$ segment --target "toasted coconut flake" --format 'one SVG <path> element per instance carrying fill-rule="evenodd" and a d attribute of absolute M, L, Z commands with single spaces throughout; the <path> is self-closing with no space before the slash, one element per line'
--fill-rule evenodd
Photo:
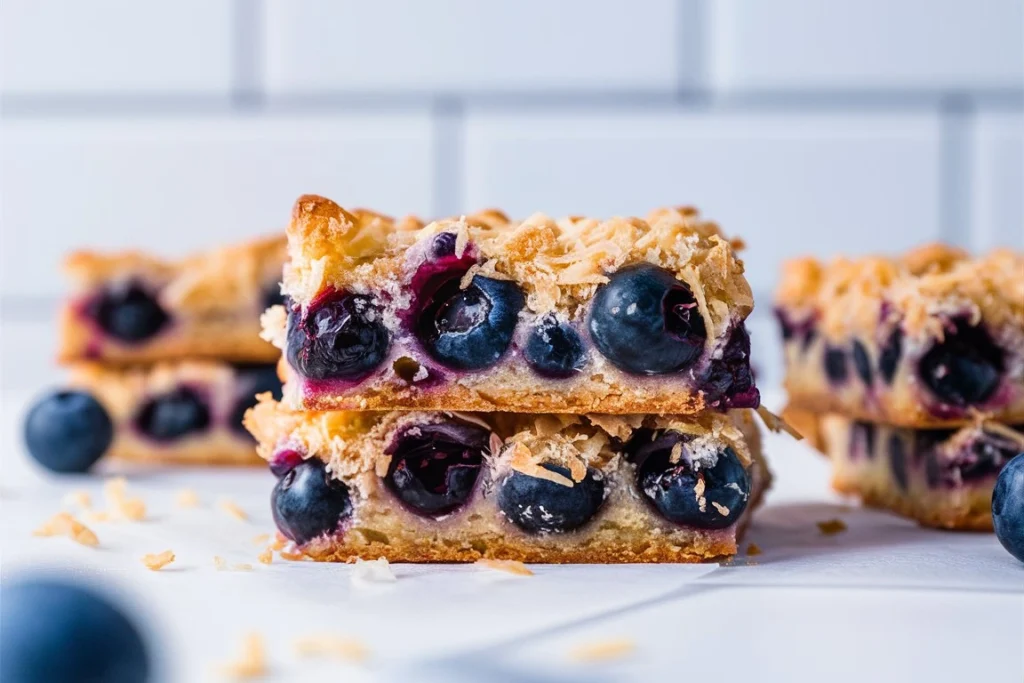
<path fill-rule="evenodd" d="M 246 563 L 237 563 L 231 566 L 231 571 L 240 571 L 245 572 L 252 571 L 254 568 L 252 564 Z"/>
<path fill-rule="evenodd" d="M 263 637 L 257 633 L 250 633 L 244 637 L 241 655 L 236 659 L 221 665 L 220 670 L 222 674 L 237 679 L 256 679 L 267 675 L 268 671 Z"/>
<path fill-rule="evenodd" d="M 270 533 L 263 533 L 255 536 L 251 539 L 251 543 L 255 545 L 262 545 L 267 544 L 270 540 Z"/>
<path fill-rule="evenodd" d="M 368 648 L 361 642 L 352 638 L 327 634 L 302 637 L 295 640 L 294 645 L 297 656 L 329 656 L 345 661 L 357 662 L 366 660 L 369 654 Z"/>
<path fill-rule="evenodd" d="M 152 571 L 157 571 L 171 563 L 176 559 L 175 555 L 171 550 L 167 550 L 160 553 L 154 554 L 146 554 L 141 559 L 143 564 Z"/>
<path fill-rule="evenodd" d="M 63 498 L 62 503 L 67 507 L 76 506 L 85 509 L 91 508 L 91 498 L 89 493 L 84 490 L 78 490 L 67 493 Z"/>
<path fill-rule="evenodd" d="M 248 521 L 248 516 L 246 512 L 234 502 L 228 499 L 221 499 L 218 504 L 219 508 L 231 517 L 241 521 Z"/>
<path fill-rule="evenodd" d="M 387 559 L 383 557 L 380 557 L 375 560 L 366 561 L 361 558 L 356 559 L 351 576 L 353 582 L 361 581 L 371 583 L 392 583 L 398 580 L 393 572 Z"/>
<path fill-rule="evenodd" d="M 307 558 L 303 553 L 299 552 L 293 552 L 283 549 L 278 551 L 279 556 L 283 559 L 291 561 L 305 561 Z"/>
<path fill-rule="evenodd" d="M 723 517 L 727 517 L 730 513 L 730 509 L 727 507 L 720 504 L 716 502 L 712 501 L 712 505 Z"/>
<path fill-rule="evenodd" d="M 633 653 L 637 647 L 632 639 L 623 638 L 598 641 L 578 646 L 570 652 L 570 656 L 573 660 L 581 662 L 592 662 L 609 661 L 623 658 Z"/>
<path fill-rule="evenodd" d="M 200 500 L 198 495 L 193 489 L 182 489 L 177 492 L 175 499 L 177 508 L 195 508 L 200 506 Z"/>
<path fill-rule="evenodd" d="M 273 555 L 273 551 L 269 545 L 266 549 L 257 556 L 257 560 L 262 564 L 268 565 L 272 563 Z"/>
<path fill-rule="evenodd" d="M 821 533 L 824 535 L 830 536 L 844 532 L 848 529 L 847 525 L 840 519 L 832 519 L 817 522 L 816 524 Z"/>
<path fill-rule="evenodd" d="M 83 512 L 82 516 L 87 521 L 97 523 L 110 522 L 110 514 L 105 511 L 97 511 L 90 510 Z"/>
<path fill-rule="evenodd" d="M 534 574 L 524 563 L 512 560 L 502 560 L 486 558 L 477 560 L 474 564 L 480 567 L 500 571 L 519 576 L 533 576 Z"/>
<path fill-rule="evenodd" d="M 104 496 L 110 508 L 110 518 L 116 520 L 141 521 L 146 516 L 146 506 L 140 498 L 128 498 L 127 493 L 127 480 L 123 477 L 117 477 L 108 480 L 104 486 Z"/>
<path fill-rule="evenodd" d="M 764 406 L 760 405 L 756 410 L 758 415 L 769 430 L 776 433 L 781 432 L 785 432 L 795 439 L 800 440 L 804 438 L 801 433 L 796 430 L 781 417 L 776 415 L 770 411 Z"/>
<path fill-rule="evenodd" d="M 46 537 L 63 535 L 82 545 L 90 547 L 95 547 L 99 545 L 98 538 L 95 533 L 68 513 L 62 511 L 50 519 L 33 532 L 33 536 Z"/>

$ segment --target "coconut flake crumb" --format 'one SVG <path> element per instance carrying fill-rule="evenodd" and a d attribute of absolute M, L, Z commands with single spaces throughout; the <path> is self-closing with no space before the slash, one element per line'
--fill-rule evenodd
<path fill-rule="evenodd" d="M 747 556 L 756 556 L 762 554 L 762 550 L 756 543 L 751 543 L 747 546 L 746 553 Z"/>
<path fill-rule="evenodd" d="M 504 572 L 519 576 L 531 576 L 535 574 L 522 562 L 511 560 L 502 560 L 485 558 L 477 560 L 474 564 L 481 567 Z"/>
<path fill-rule="evenodd" d="M 238 563 L 231 566 L 231 571 L 240 571 L 245 572 L 252 571 L 254 568 L 252 564 L 246 563 Z"/>
<path fill-rule="evenodd" d="M 356 559 L 351 576 L 352 582 L 383 583 L 392 583 L 398 580 L 393 572 L 387 559 L 383 557 L 380 557 L 375 560 L 366 561 L 361 558 Z"/>
<path fill-rule="evenodd" d="M 50 519 L 33 532 L 33 536 L 46 537 L 63 535 L 82 545 L 93 547 L 99 546 L 98 538 L 95 533 L 68 513 L 62 511 Z"/>
<path fill-rule="evenodd" d="M 221 499 L 218 504 L 221 510 L 227 514 L 241 521 L 248 521 L 248 516 L 246 512 L 234 502 L 228 499 Z"/>
<path fill-rule="evenodd" d="M 270 533 L 263 533 L 255 536 L 251 539 L 252 544 L 257 545 L 262 545 L 267 544 L 270 540 Z"/>
<path fill-rule="evenodd" d="M 728 517 L 731 512 L 729 508 L 720 504 L 716 502 L 712 501 L 712 506 L 724 517 Z"/>
<path fill-rule="evenodd" d="M 182 489 L 177 492 L 175 499 L 177 507 L 182 508 L 197 508 L 200 504 L 200 500 L 198 495 L 193 489 Z"/>
<path fill-rule="evenodd" d="M 146 517 L 146 506 L 140 498 L 132 498 L 127 496 L 127 480 L 123 477 L 116 477 L 107 481 L 104 486 L 104 496 L 110 508 L 110 518 L 119 520 L 140 521 Z"/>
<path fill-rule="evenodd" d="M 838 534 L 846 531 L 848 527 L 841 519 L 832 519 L 830 520 L 820 521 L 816 523 L 819 530 L 823 535 L 829 536 Z"/>
<path fill-rule="evenodd" d="M 636 648 L 634 640 L 624 638 L 620 639 L 598 641 L 578 646 L 570 652 L 571 659 L 582 662 L 589 662 L 608 661 L 622 658 L 632 653 Z"/>
<path fill-rule="evenodd" d="M 272 548 L 268 546 L 267 548 L 257 556 L 257 560 L 261 563 L 267 565 L 272 563 L 273 556 L 273 552 Z"/>
<path fill-rule="evenodd" d="M 171 550 L 167 550 L 160 553 L 154 554 L 146 554 L 141 559 L 143 564 L 152 571 L 157 571 L 171 563 L 176 559 L 174 554 Z"/>
<path fill-rule="evenodd" d="M 237 679 L 255 679 L 265 676 L 268 672 L 267 668 L 264 641 L 262 636 L 257 633 L 250 633 L 244 637 L 241 655 L 236 659 L 221 665 L 220 670 L 224 675 Z"/>
<path fill-rule="evenodd" d="M 278 551 L 279 556 L 283 559 L 291 561 L 302 561 L 306 560 L 306 556 L 300 552 L 292 552 L 285 549 L 282 549 Z"/>
<path fill-rule="evenodd" d="M 369 656 L 369 649 L 361 642 L 352 638 L 327 634 L 323 634 L 295 639 L 294 646 L 297 656 L 329 656 L 348 661 L 364 661 Z"/>
<path fill-rule="evenodd" d="M 91 498 L 89 493 L 84 490 L 77 490 L 68 493 L 63 497 L 62 502 L 64 505 L 69 507 L 76 506 L 85 509 L 91 508 Z"/>

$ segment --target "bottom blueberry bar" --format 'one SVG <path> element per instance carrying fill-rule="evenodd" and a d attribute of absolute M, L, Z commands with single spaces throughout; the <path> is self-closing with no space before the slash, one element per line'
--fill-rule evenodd
<path fill-rule="evenodd" d="M 279 530 L 301 551 L 316 560 L 337 561 L 383 557 L 396 562 L 469 562 L 484 558 L 544 563 L 694 562 L 730 556 L 736 552 L 737 540 L 770 480 L 752 410 L 692 417 L 529 415 L 502 413 L 387 412 L 291 412 L 269 397 L 263 398 L 245 419 L 278 481 L 272 495 L 272 510 Z"/>
<path fill-rule="evenodd" d="M 157 463 L 220 465 L 254 465 L 262 462 L 256 455 L 253 438 L 243 427 L 242 419 L 246 411 L 256 403 L 255 394 L 267 392 L 280 396 L 281 384 L 273 365 L 241 365 L 207 361 L 180 361 L 163 363 L 147 367 L 112 368 L 96 364 L 78 364 L 71 368 L 70 385 L 93 395 L 108 413 L 114 428 L 114 438 L 104 457 Z"/>
<path fill-rule="evenodd" d="M 891 510 L 927 526 L 956 529 L 992 530 L 991 497 L 999 471 L 1012 458 L 1024 449 L 1024 425 L 1009 427 L 995 423 L 972 424 L 955 429 L 911 429 L 851 420 L 837 414 L 819 418 L 817 430 L 809 436 L 832 460 L 834 489 L 858 496 L 868 505 Z"/>

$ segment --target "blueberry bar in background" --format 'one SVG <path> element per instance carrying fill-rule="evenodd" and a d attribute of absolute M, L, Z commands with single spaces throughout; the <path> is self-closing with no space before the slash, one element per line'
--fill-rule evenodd
<path fill-rule="evenodd" d="M 827 264 L 811 258 L 787 263 L 775 303 L 784 341 L 787 389 L 791 406 L 817 412 L 838 412 L 849 417 L 907 427 L 956 426 L 978 413 L 1006 423 L 1024 423 L 1024 254 L 1002 249 L 976 259 L 957 249 L 933 244 L 897 258 L 839 259 Z"/>
<path fill-rule="evenodd" d="M 593 413 L 658 413 L 695 414 L 705 410 L 756 407 L 760 400 L 749 365 L 750 340 L 744 322 L 754 305 L 736 247 L 693 209 L 663 209 L 639 218 L 589 219 L 574 216 L 556 221 L 539 214 L 517 222 L 494 210 L 425 224 L 414 218 L 396 220 L 365 210 L 348 211 L 322 196 L 303 196 L 296 202 L 288 232 L 288 260 L 284 272 L 285 306 L 272 309 L 264 318 L 264 335 L 285 351 L 285 404 L 296 410 L 434 410 Z"/>
<path fill-rule="evenodd" d="M 284 235 L 255 240 L 170 262 L 138 251 L 106 254 L 80 250 L 65 260 L 65 269 L 74 287 L 60 315 L 59 359 L 64 363 L 84 360 L 115 364 L 146 363 L 179 358 L 204 358 L 243 362 L 274 363 L 280 354 L 259 337 L 259 316 L 265 308 L 281 301 L 280 278 L 286 248 Z"/>
<path fill-rule="evenodd" d="M 393 562 L 466 562 L 484 558 L 549 563 L 695 562 L 734 555 L 738 538 L 771 479 L 760 453 L 759 434 L 750 409 L 685 417 L 439 412 L 293 412 L 265 395 L 245 419 L 278 482 L 272 494 L 272 509 L 278 529 L 304 554 L 321 561 L 350 561 L 358 557 L 384 557 Z"/>

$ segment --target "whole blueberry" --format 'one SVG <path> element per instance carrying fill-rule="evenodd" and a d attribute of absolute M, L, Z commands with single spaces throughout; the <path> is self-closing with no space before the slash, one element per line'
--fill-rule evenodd
<path fill-rule="evenodd" d="M 880 350 L 879 359 L 879 371 L 886 383 L 891 385 L 896 373 L 902 352 L 902 348 L 903 334 L 901 328 L 897 327 L 892 332 Z"/>
<path fill-rule="evenodd" d="M 995 485 L 992 500 L 992 511 L 995 534 L 1003 546 L 1017 559 L 1024 563 L 1024 452 L 1013 457 L 1002 469 Z"/>
<path fill-rule="evenodd" d="M 204 398 L 192 388 L 181 386 L 165 394 L 150 398 L 139 410 L 134 421 L 136 428 L 144 435 L 158 442 L 169 442 L 204 430 L 209 427 L 211 419 L 209 408 Z"/>
<path fill-rule="evenodd" d="M 273 490 L 271 499 L 272 513 L 277 527 L 286 537 L 299 544 L 303 544 L 315 538 L 336 532 L 352 516 L 353 510 L 349 488 L 343 483 L 333 478 L 321 460 L 314 457 L 302 461 L 282 475 Z"/>
<path fill-rule="evenodd" d="M 256 395 L 270 392 L 276 400 L 280 400 L 282 396 L 282 384 L 275 365 L 255 365 L 235 365 L 237 394 L 230 418 L 230 427 L 240 435 L 249 435 L 242 424 L 245 413 L 256 404 Z"/>
<path fill-rule="evenodd" d="M 84 392 L 67 390 L 55 392 L 40 399 L 33 405 L 26 419 L 24 429 L 25 442 L 30 454 L 38 463 L 51 471 L 65 473 L 85 473 L 107 450 L 113 441 L 114 429 L 110 416 L 101 404 L 91 395 Z"/>
<path fill-rule="evenodd" d="M 604 481 L 601 473 L 589 467 L 584 478 L 571 486 L 532 476 L 514 470 L 499 483 L 497 499 L 498 507 L 511 522 L 527 533 L 555 533 L 575 530 L 587 523 L 597 512 L 604 500 Z M 571 480 L 570 470 L 566 467 L 545 462 L 540 467 Z"/>
<path fill-rule="evenodd" d="M 852 356 L 855 370 L 858 376 L 867 387 L 871 387 L 873 380 L 873 369 L 867 349 L 863 343 L 858 340 L 854 340 L 852 344 Z"/>
<path fill-rule="evenodd" d="M 704 529 L 721 529 L 732 525 L 739 519 L 748 504 L 750 489 L 749 476 L 732 449 L 728 446 L 718 451 L 713 463 L 708 463 L 703 459 L 694 459 L 687 446 L 688 438 L 672 431 L 654 435 L 654 439 L 636 449 L 633 458 L 637 463 L 637 485 L 641 493 L 662 516 L 674 523 Z"/>
<path fill-rule="evenodd" d="M 943 340 L 935 343 L 920 359 L 918 369 L 924 384 L 942 401 L 955 407 L 965 407 L 985 402 L 994 394 L 999 384 L 1004 367 L 1004 352 L 991 338 L 987 331 L 981 326 L 972 326 L 964 318 L 957 318 L 952 323 L 952 329 L 947 330 Z"/>
<path fill-rule="evenodd" d="M 592 300 L 588 324 L 591 336 L 598 350 L 614 365 L 620 369 L 634 374 L 653 375 L 680 371 L 694 363 L 703 351 L 706 338 L 705 324 L 690 288 L 664 269 L 648 263 L 625 268 L 611 275 L 609 281 L 598 288 Z"/>
<path fill-rule="evenodd" d="M 5 582 L 0 590 L 0 679 L 5 683 L 142 683 L 150 679 L 151 665 L 149 653 L 140 633 L 126 615 L 104 597 L 90 589 L 52 578 L 35 578 L 14 582 Z"/>
<path fill-rule="evenodd" d="M 732 330 L 727 343 L 718 357 L 713 358 L 709 364 L 707 374 L 701 382 L 701 387 L 712 406 L 720 408 L 757 408 L 760 403 L 760 394 L 755 385 L 754 376 L 750 361 L 751 343 L 745 324 L 741 323 Z"/>
<path fill-rule="evenodd" d="M 823 356 L 823 363 L 826 376 L 834 383 L 842 383 L 847 380 L 849 372 L 846 353 L 842 349 L 826 346 Z"/>
<path fill-rule="evenodd" d="M 383 362 L 390 348 L 390 335 L 383 322 L 381 313 L 369 297 L 360 295 L 344 295 L 313 304 L 303 317 L 300 310 L 289 311 L 287 355 L 290 366 L 309 379 L 336 379 L 355 380 L 363 379 Z"/>
<path fill-rule="evenodd" d="M 475 486 L 483 461 L 484 452 L 489 448 L 490 432 L 475 424 L 450 422 L 437 424 L 410 426 L 396 434 L 384 452 L 392 457 L 384 481 L 386 486 L 406 507 L 420 514 L 433 517 L 443 516 L 462 506 L 469 498 Z"/>
<path fill-rule="evenodd" d="M 549 314 L 541 319 L 530 332 L 523 350 L 525 360 L 539 375 L 555 378 L 567 378 L 581 371 L 585 363 L 585 353 L 583 343 L 577 331 L 568 322 L 561 322 L 553 315 Z"/>
<path fill-rule="evenodd" d="M 138 342 L 153 337 L 165 327 L 170 320 L 168 315 L 152 295 L 137 282 L 130 282 L 121 287 L 108 289 L 98 296 L 87 308 L 87 313 L 105 333 L 121 341 L 128 342 Z"/>
<path fill-rule="evenodd" d="M 520 311 L 525 303 L 524 295 L 516 283 L 476 276 L 466 288 L 461 287 L 461 275 L 449 279 L 436 290 L 419 313 L 415 325 L 418 337 L 426 350 L 434 359 L 456 370 L 478 370 L 494 365 L 510 346 Z"/>

